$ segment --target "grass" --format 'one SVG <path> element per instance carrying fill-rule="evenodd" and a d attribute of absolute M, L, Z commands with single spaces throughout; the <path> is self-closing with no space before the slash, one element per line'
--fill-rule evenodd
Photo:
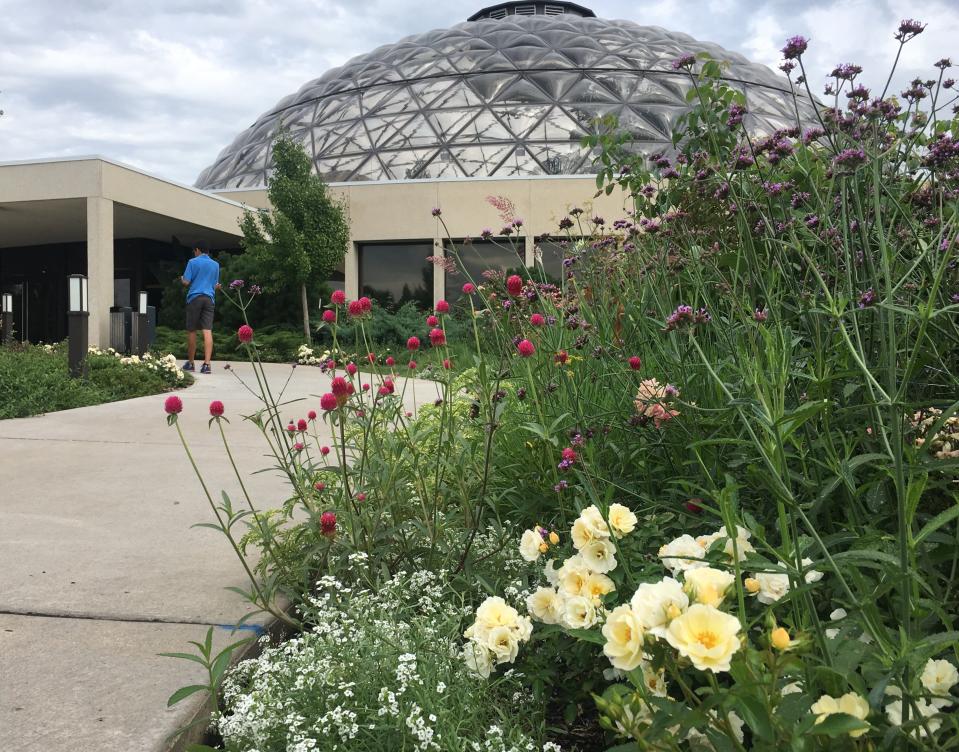
<path fill-rule="evenodd" d="M 168 378 L 145 367 L 121 364 L 114 356 L 91 356 L 88 360 L 88 372 L 86 378 L 70 378 L 65 345 L 61 345 L 54 352 L 48 352 L 41 346 L 26 346 L 0 347 L 0 419 L 22 417 L 150 395 L 168 390 L 172 385 Z M 186 384 L 192 383 L 192 378 L 185 374 Z"/>

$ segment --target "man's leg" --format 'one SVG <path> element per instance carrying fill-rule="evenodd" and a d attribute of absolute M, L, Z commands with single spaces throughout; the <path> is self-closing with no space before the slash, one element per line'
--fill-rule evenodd
<path fill-rule="evenodd" d="M 213 347 L 213 341 L 212 330 L 208 329 L 203 329 L 204 347 L 204 363 L 209 365 L 211 362 Z"/>
<path fill-rule="evenodd" d="M 188 362 L 192 363 L 194 360 L 196 348 L 196 330 L 191 330 L 187 332 L 188 339 L 187 356 Z"/>

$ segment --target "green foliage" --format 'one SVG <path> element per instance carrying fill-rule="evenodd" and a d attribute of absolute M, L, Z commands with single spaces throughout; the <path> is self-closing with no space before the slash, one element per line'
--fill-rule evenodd
<path fill-rule="evenodd" d="M 88 372 L 86 378 L 71 378 L 68 371 L 67 354 L 67 341 L 52 346 L 37 345 L 0 347 L 0 419 L 21 417 L 121 400 L 163 392 L 173 387 L 192 383 L 192 378 L 186 373 L 178 380 L 171 372 L 142 365 L 125 364 L 112 354 L 89 355 L 87 359 Z"/>
<path fill-rule="evenodd" d="M 349 225 L 344 207 L 334 201 L 322 180 L 312 172 L 310 160 L 304 149 L 288 135 L 282 135 L 273 144 L 272 152 L 275 169 L 269 180 L 268 191 L 271 209 L 254 212 L 247 209 L 241 221 L 242 245 L 249 257 L 243 264 L 252 261 L 252 275 L 268 292 L 289 295 L 292 290 L 314 290 L 325 284 L 331 274 L 343 261 L 349 241 Z M 303 310 L 305 331 L 309 331 L 308 312 Z"/>

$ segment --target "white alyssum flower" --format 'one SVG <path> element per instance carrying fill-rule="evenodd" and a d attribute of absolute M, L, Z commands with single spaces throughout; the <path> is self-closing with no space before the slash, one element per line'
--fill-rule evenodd
<path fill-rule="evenodd" d="M 707 566 L 706 562 L 702 561 L 704 550 L 691 535 L 685 534 L 660 547 L 658 554 L 665 566 L 671 570 L 674 576 L 691 568 Z"/>

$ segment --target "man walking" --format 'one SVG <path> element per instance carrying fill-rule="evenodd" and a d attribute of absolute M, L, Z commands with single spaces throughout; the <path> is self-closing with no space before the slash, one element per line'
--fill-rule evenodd
<path fill-rule="evenodd" d="M 219 264 L 210 258 L 208 244 L 203 240 L 194 242 L 194 257 L 188 263 L 180 282 L 188 288 L 186 300 L 186 326 L 188 338 L 188 357 L 181 370 L 195 371 L 194 360 L 196 348 L 196 329 L 202 330 L 204 341 L 204 361 L 199 373 L 210 374 L 213 345 L 212 329 L 215 299 L 215 290 L 219 288 Z"/>

